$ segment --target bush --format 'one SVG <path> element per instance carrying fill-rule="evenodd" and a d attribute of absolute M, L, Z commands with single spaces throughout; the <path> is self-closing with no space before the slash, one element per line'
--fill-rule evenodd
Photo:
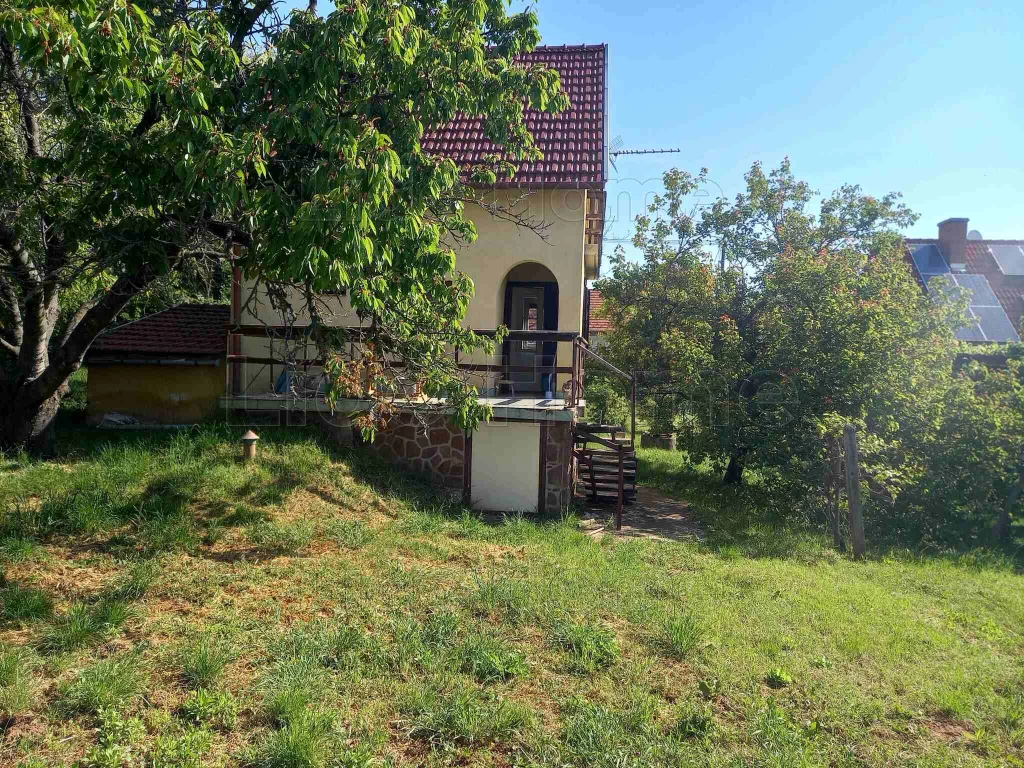
<path fill-rule="evenodd" d="M 580 673 L 591 673 L 599 669 L 610 666 L 617 662 L 620 652 L 615 635 L 610 631 L 593 623 L 580 623 L 568 620 L 556 622 L 553 635 L 554 642 L 568 654 L 570 669 Z"/>

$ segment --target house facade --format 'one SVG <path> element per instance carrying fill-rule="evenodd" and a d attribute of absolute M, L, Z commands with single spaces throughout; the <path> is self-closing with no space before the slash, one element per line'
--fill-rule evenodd
<path fill-rule="evenodd" d="M 607 168 L 607 48 L 603 45 L 541 47 L 521 58 L 526 63 L 539 63 L 557 69 L 571 106 L 558 115 L 527 111 L 525 118 L 543 159 L 522 165 L 512 181 L 480 191 L 484 205 L 466 209 L 479 234 L 475 242 L 457 249 L 455 267 L 473 280 L 475 290 L 464 323 L 475 331 L 493 331 L 503 325 L 515 333 L 491 355 L 480 353 L 460 357 L 482 399 L 492 405 L 496 417 L 470 434 L 450 427 L 441 411 L 428 417 L 412 398 L 377 436 L 372 449 L 416 471 L 425 472 L 461 493 L 465 501 L 482 510 L 554 511 L 568 504 L 572 494 L 573 430 L 582 411 L 580 346 L 588 319 L 586 280 L 599 277 Z M 265 301 L 249 302 L 242 299 L 262 288 L 236 276 L 230 325 L 226 334 L 228 362 L 221 405 L 239 424 L 275 414 L 294 423 L 317 419 L 330 423 L 341 440 L 351 434 L 346 418 L 366 409 L 365 401 L 342 401 L 330 410 L 316 389 L 298 391 L 291 376 L 297 371 L 316 374 L 315 349 L 303 346 L 295 329 L 303 324 L 302 311 L 286 321 Z M 474 163 L 496 150 L 484 137 L 480 118 L 465 115 L 423 137 L 426 152 L 449 156 L 462 166 Z M 492 202 L 504 207 L 515 203 L 517 212 L 543 226 L 544 236 L 490 212 Z M 356 327 L 360 322 L 342 296 L 329 298 L 335 325 Z"/>

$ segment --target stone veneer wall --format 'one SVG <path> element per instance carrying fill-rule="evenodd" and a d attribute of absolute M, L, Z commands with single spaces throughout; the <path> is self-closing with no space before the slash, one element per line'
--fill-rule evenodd
<path fill-rule="evenodd" d="M 546 441 L 545 504 L 547 513 L 556 513 L 564 509 L 572 502 L 574 490 L 573 483 L 572 461 L 573 441 L 571 422 L 549 422 L 546 431 L 547 436 Z"/>
<path fill-rule="evenodd" d="M 425 428 L 413 414 L 400 412 L 391 419 L 386 429 L 378 431 L 372 446 L 373 450 L 383 457 L 415 471 L 431 475 L 445 486 L 459 489 L 463 488 L 463 475 L 465 456 L 465 436 L 462 430 L 452 426 L 443 417 L 438 416 Z"/>

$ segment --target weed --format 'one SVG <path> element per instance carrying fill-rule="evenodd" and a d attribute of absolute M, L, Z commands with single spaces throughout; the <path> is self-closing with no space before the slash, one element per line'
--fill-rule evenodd
<path fill-rule="evenodd" d="M 410 735 L 428 741 L 435 747 L 477 746 L 514 739 L 532 722 L 532 713 L 522 705 L 482 693 L 467 687 L 460 687 L 453 691 L 441 691 L 430 684 L 413 689 L 402 704 L 402 712 L 411 719 Z"/>
<path fill-rule="evenodd" d="M 25 654 L 21 649 L 4 646 L 0 646 L 0 714 L 5 718 L 9 718 L 31 709 L 33 702 L 33 695 L 31 673 Z"/>
<path fill-rule="evenodd" d="M 693 614 L 686 614 L 670 618 L 664 628 L 664 639 L 666 647 L 672 655 L 679 659 L 684 659 L 696 649 L 704 637 L 703 629 Z"/>
<path fill-rule="evenodd" d="M 39 543 L 34 539 L 20 532 L 16 532 L 11 535 L 3 536 L 0 540 L 0 560 L 9 563 L 16 563 L 30 559 L 43 550 Z"/>
<path fill-rule="evenodd" d="M 530 593 L 527 585 L 519 581 L 492 574 L 484 578 L 475 575 L 476 589 L 470 599 L 470 605 L 475 615 L 515 624 L 521 624 L 530 617 Z"/>
<path fill-rule="evenodd" d="M 0 591 L 0 618 L 7 621 L 16 621 L 21 622 L 42 619 L 51 615 L 53 608 L 52 599 L 44 592 L 34 588 L 11 584 Z"/>
<path fill-rule="evenodd" d="M 268 719 L 279 726 L 283 726 L 303 716 L 309 706 L 321 701 L 327 690 L 328 682 L 323 667 L 314 656 L 299 656 L 280 661 L 273 666 L 262 683 L 262 687 L 265 691 L 265 709 Z"/>
<path fill-rule="evenodd" d="M 72 604 L 66 613 L 56 618 L 43 633 L 40 645 L 44 652 L 55 653 L 68 651 L 83 647 L 112 634 L 124 623 L 135 616 L 135 612 L 129 605 L 117 600 L 103 600 L 91 606 L 80 602 Z"/>
<path fill-rule="evenodd" d="M 710 705 L 706 703 L 695 703 L 682 706 L 672 732 L 683 739 L 704 739 L 711 735 L 714 727 L 713 711 Z"/>
<path fill-rule="evenodd" d="M 761 753 L 761 758 L 756 764 L 775 766 L 801 766 L 806 764 L 806 754 L 807 746 L 802 735 L 783 710 L 779 708 L 773 699 L 769 699 L 765 706 L 759 710 L 753 718 L 751 732 L 755 743 Z"/>
<path fill-rule="evenodd" d="M 363 547 L 373 539 L 373 532 L 361 521 L 333 520 L 327 525 L 326 534 L 340 546 L 345 549 L 355 550 Z"/>
<path fill-rule="evenodd" d="M 501 682 L 527 674 L 528 670 L 524 654 L 495 638 L 479 635 L 472 635 L 461 648 L 462 670 L 473 675 L 477 680 L 484 683 Z"/>
<path fill-rule="evenodd" d="M 254 762 L 260 768 L 324 768 L 329 765 L 346 765 L 339 757 L 345 754 L 336 725 L 336 718 L 332 713 L 304 711 L 267 735 L 259 747 Z"/>
<path fill-rule="evenodd" d="M 713 677 L 707 677 L 701 679 L 698 683 L 698 689 L 702 697 L 706 699 L 712 699 L 721 692 L 722 685 L 720 679 Z"/>
<path fill-rule="evenodd" d="M 579 673 L 591 673 L 597 670 L 611 666 L 619 659 L 620 651 L 615 635 L 610 631 L 592 622 L 577 622 L 570 620 L 559 620 L 554 626 L 553 641 L 566 652 L 569 658 L 569 665 L 572 670 Z"/>
<path fill-rule="evenodd" d="M 212 726 L 224 730 L 229 730 L 234 727 L 237 717 L 238 705 L 230 692 L 211 690 L 204 688 L 198 688 L 187 695 L 181 707 L 182 714 L 189 720 L 198 725 Z"/>
<path fill-rule="evenodd" d="M 462 621 L 458 614 L 447 610 L 441 610 L 431 614 L 423 624 L 422 632 L 423 640 L 427 646 L 433 649 L 449 648 L 455 641 L 461 628 Z"/>
<path fill-rule="evenodd" d="M 212 688 L 215 684 L 226 666 L 235 658 L 235 652 L 228 640 L 215 635 L 209 634 L 198 639 L 180 650 L 178 655 L 182 679 L 189 688 Z"/>
<path fill-rule="evenodd" d="M 765 675 L 765 682 L 770 688 L 777 689 L 787 687 L 793 683 L 793 678 L 784 669 L 778 668 L 773 668 Z"/>
<path fill-rule="evenodd" d="M 297 553 L 308 544 L 313 534 L 313 526 L 309 523 L 304 521 L 295 523 L 263 522 L 248 526 L 246 530 L 246 534 L 253 545 L 265 553 L 275 555 L 289 555 Z"/>
<path fill-rule="evenodd" d="M 100 661 L 81 671 L 74 681 L 63 687 L 60 692 L 62 701 L 67 709 L 72 712 L 95 713 L 102 707 L 120 708 L 126 706 L 139 694 L 143 680 L 138 657 L 134 655 L 126 655 L 119 657 L 114 657 Z"/>
<path fill-rule="evenodd" d="M 209 731 L 199 728 L 189 728 L 176 735 L 161 735 L 155 739 L 152 750 L 152 768 L 201 768 L 205 765 L 204 756 L 211 746 L 212 738 Z"/>
<path fill-rule="evenodd" d="M 132 565 L 126 574 L 113 583 L 106 592 L 107 599 L 127 602 L 141 599 L 155 582 L 159 575 L 159 567 L 154 561 L 140 561 Z"/>

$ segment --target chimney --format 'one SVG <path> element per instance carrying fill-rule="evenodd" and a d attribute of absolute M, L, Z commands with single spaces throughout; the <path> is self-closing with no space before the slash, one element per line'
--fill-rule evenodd
<path fill-rule="evenodd" d="M 953 272 L 966 272 L 966 251 L 968 218 L 950 218 L 938 223 L 938 237 L 940 248 L 947 259 Z"/>

